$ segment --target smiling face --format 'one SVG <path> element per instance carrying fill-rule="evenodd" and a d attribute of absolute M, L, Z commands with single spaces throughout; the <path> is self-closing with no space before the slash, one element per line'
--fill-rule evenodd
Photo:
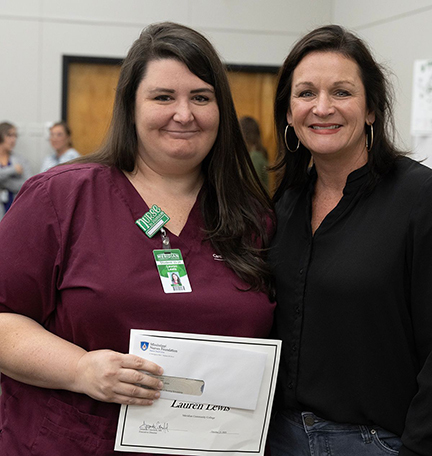
<path fill-rule="evenodd" d="M 367 110 L 365 91 L 358 66 L 354 61 L 336 52 L 312 52 L 303 58 L 293 72 L 292 87 L 290 102 L 290 107 L 287 114 L 287 122 L 294 127 L 296 133 L 302 144 L 310 150 L 315 159 L 321 157 L 339 157 L 343 156 L 355 160 L 367 161 L 367 152 L 365 142 L 365 123 L 370 124 L 374 122 L 375 116 Z"/>
<path fill-rule="evenodd" d="M 148 167 L 159 173 L 175 174 L 200 169 L 201 163 L 210 151 L 217 137 L 219 125 L 219 111 L 214 88 L 196 76 L 182 63 L 173 59 L 162 59 L 149 62 L 143 79 L 140 83 L 136 93 L 135 120 L 138 142 L 138 154 Z"/>

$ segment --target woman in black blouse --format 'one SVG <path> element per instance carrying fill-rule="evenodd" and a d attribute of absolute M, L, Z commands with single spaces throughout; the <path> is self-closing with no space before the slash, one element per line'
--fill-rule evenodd
<path fill-rule="evenodd" d="M 358 37 L 338 26 L 325 26 L 312 31 L 295 44 L 281 70 L 276 97 L 275 114 L 281 154 L 277 166 L 281 173 L 276 193 L 278 228 L 271 252 L 271 261 L 275 276 L 277 296 L 276 331 L 283 343 L 276 417 L 271 432 L 272 456 L 349 456 L 377 455 L 424 456 L 432 454 L 432 171 L 405 156 L 393 146 L 391 133 L 392 119 L 390 89 L 381 67 L 376 63 L 367 47 Z"/>

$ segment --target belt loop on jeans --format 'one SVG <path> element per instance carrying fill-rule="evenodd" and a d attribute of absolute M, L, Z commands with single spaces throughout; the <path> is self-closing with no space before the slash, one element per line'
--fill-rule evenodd
<path fill-rule="evenodd" d="M 371 433 L 370 432 L 368 427 L 363 425 L 359 425 L 359 429 L 362 436 L 363 440 L 365 444 L 370 444 L 372 441 L 373 437 Z"/>

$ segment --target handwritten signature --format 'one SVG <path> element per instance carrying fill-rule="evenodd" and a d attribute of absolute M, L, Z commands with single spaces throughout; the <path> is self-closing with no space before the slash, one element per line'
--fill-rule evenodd
<path fill-rule="evenodd" d="M 162 423 L 158 421 L 155 423 L 150 424 L 143 421 L 143 423 L 139 426 L 139 430 L 141 431 L 152 432 L 168 432 L 169 430 L 169 426 L 167 422 L 163 423 Z"/>

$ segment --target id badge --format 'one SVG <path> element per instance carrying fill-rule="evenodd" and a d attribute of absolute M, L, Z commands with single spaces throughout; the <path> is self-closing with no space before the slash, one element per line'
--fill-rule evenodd
<path fill-rule="evenodd" d="M 184 263 L 180 249 L 167 249 L 165 250 L 153 250 L 153 252 L 162 286 L 165 293 L 183 293 L 192 291 L 191 287 Z"/>

